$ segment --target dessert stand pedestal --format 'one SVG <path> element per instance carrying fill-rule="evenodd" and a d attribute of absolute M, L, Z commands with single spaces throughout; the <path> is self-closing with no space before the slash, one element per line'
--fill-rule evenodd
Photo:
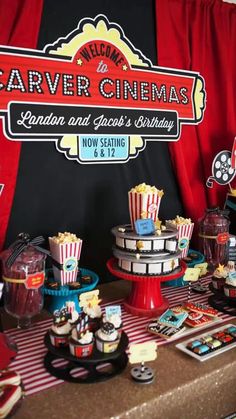
<path fill-rule="evenodd" d="M 96 344 L 94 344 L 92 355 L 88 357 L 80 358 L 75 357 L 70 353 L 69 346 L 57 348 L 52 345 L 50 340 L 49 331 L 45 336 L 44 342 L 48 350 L 48 351 L 44 359 L 44 365 L 47 371 L 52 375 L 63 380 L 76 383 L 94 383 L 107 380 L 122 372 L 125 368 L 128 361 L 128 357 L 125 351 L 126 351 L 129 342 L 126 334 L 123 331 L 121 337 L 118 347 L 116 351 L 112 353 L 102 353 L 96 349 Z M 55 361 L 62 358 L 68 361 L 67 365 L 61 367 L 53 365 Z M 72 371 L 79 368 L 83 368 L 86 372 L 80 377 L 75 377 Z"/>
<path fill-rule="evenodd" d="M 211 283 L 210 282 L 209 287 L 210 291 L 214 294 L 208 298 L 208 301 L 209 305 L 218 310 L 222 312 L 231 316 L 236 316 L 236 300 L 235 298 L 231 298 L 226 296 L 223 291 L 219 291 L 215 289 Z"/>
<path fill-rule="evenodd" d="M 81 276 L 88 275 L 92 277 L 92 283 L 88 285 L 83 285 L 77 290 L 69 290 L 68 285 L 61 286 L 60 290 L 51 290 L 46 287 L 42 288 L 45 295 L 49 296 L 47 303 L 47 310 L 52 313 L 56 310 L 61 308 L 65 305 L 67 301 L 72 301 L 75 303 L 75 307 L 76 311 L 80 312 L 81 310 L 79 303 L 79 298 L 78 298 L 81 293 L 90 291 L 94 289 L 97 284 L 99 280 L 98 275 L 94 272 L 90 270 L 84 268 L 80 268 Z M 54 279 L 53 274 L 53 270 L 47 270 L 47 279 L 52 278 L 52 282 Z M 77 280 L 79 283 L 80 274 L 78 274 Z"/>
<path fill-rule="evenodd" d="M 169 274 L 157 275 L 151 275 L 147 276 L 143 275 L 130 274 L 121 270 L 118 266 L 116 258 L 110 258 L 107 263 L 107 267 L 111 274 L 122 279 L 132 281 L 132 286 L 130 294 L 124 303 L 125 309 L 130 313 L 134 315 L 141 316 L 151 317 L 160 315 L 168 308 L 169 304 L 168 300 L 162 296 L 161 289 L 161 282 L 169 281 L 182 277 L 186 268 L 186 264 L 182 261 L 180 261 L 181 266 L 173 272 Z"/>

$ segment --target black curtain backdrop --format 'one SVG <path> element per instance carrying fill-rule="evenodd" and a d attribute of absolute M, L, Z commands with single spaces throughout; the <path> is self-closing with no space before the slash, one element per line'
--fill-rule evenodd
<path fill-rule="evenodd" d="M 113 239 L 110 232 L 112 226 L 129 222 L 127 193 L 130 188 L 140 183 L 145 182 L 164 190 L 160 211 L 160 219 L 168 219 L 182 213 L 182 206 L 180 201 L 178 189 L 171 165 L 167 144 L 163 142 L 149 142 L 143 152 L 135 159 L 125 164 L 82 165 L 74 161 L 67 160 L 65 156 L 57 151 L 53 142 L 23 142 L 18 177 L 12 211 L 8 228 L 5 246 L 9 245 L 19 232 L 25 231 L 33 235 L 43 234 L 45 238 L 58 232 L 69 231 L 75 233 L 84 240 L 83 245 L 80 266 L 95 270 L 100 276 L 100 281 L 104 282 L 111 279 L 106 269 L 106 260 L 112 256 L 112 247 Z M 155 42 L 155 25 L 154 2 L 150 0 L 121 0 L 117 1 L 105 0 L 87 1 L 67 0 L 45 0 L 38 43 L 38 49 L 43 49 L 46 44 L 53 43 L 60 37 L 65 36 L 77 27 L 80 20 L 85 17 L 94 17 L 101 13 L 106 15 L 109 20 L 120 24 L 129 40 L 151 60 L 153 64 L 157 64 L 157 54 Z"/>

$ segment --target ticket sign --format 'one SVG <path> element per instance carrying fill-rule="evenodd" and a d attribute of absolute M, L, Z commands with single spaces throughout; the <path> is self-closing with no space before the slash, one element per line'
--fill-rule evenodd
<path fill-rule="evenodd" d="M 106 318 L 109 319 L 113 316 L 121 316 L 121 306 L 116 306 L 112 305 L 114 306 L 106 306 L 105 308 Z"/>
<path fill-rule="evenodd" d="M 139 219 L 135 221 L 135 229 L 137 234 L 142 235 L 146 235 L 151 234 L 155 232 L 155 228 L 154 221 L 151 219 Z"/>
<path fill-rule="evenodd" d="M 111 22 L 103 15 L 99 15 L 94 19 L 86 18 L 81 21 L 76 29 L 65 37 L 61 37 L 52 44 L 45 47 L 43 51 L 20 49 L 1 46 L 0 51 L 1 66 L 0 73 L 0 114 L 3 119 L 5 134 L 10 140 L 33 141 L 56 141 L 57 150 L 65 154 L 68 159 L 76 160 L 81 163 L 125 163 L 131 158 L 137 157 L 140 151 L 145 150 L 146 142 L 159 140 L 176 141 L 180 138 L 182 124 L 197 124 L 201 122 L 205 107 L 205 91 L 203 78 L 196 72 L 156 67 L 126 38 L 121 27 L 115 23 Z"/>
<path fill-rule="evenodd" d="M 183 277 L 183 280 L 186 281 L 190 282 L 194 282 L 198 281 L 199 277 L 201 273 L 201 269 L 199 268 L 193 267 L 195 268 L 187 268 Z"/>
<path fill-rule="evenodd" d="M 102 301 L 98 298 L 99 294 L 99 290 L 96 289 L 96 290 L 91 291 L 80 294 L 79 299 L 80 306 L 84 308 L 85 307 L 93 307 L 99 304 Z"/>
<path fill-rule="evenodd" d="M 130 345 L 130 351 L 129 360 L 131 364 L 135 363 L 139 363 L 156 360 L 157 354 L 157 343 L 153 341 L 149 341 L 151 342 L 147 342 L 139 344 L 134 344 Z"/>

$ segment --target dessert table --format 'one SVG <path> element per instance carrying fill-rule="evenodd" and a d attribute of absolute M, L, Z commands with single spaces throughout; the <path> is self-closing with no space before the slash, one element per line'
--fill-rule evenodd
<path fill-rule="evenodd" d="M 164 417 L 169 419 L 176 418 L 187 419 L 222 418 L 236 411 L 236 349 L 233 349 L 202 363 L 179 351 L 175 346 L 177 342 L 173 342 L 158 347 L 158 358 L 154 361 L 147 364 L 155 370 L 156 376 L 154 382 L 148 385 L 141 385 L 132 381 L 130 375 L 131 365 L 128 365 L 124 372 L 108 381 L 92 384 L 63 383 L 32 395 L 27 396 L 14 416 L 15 419 L 40 419 L 44 417 L 56 418 L 63 417 L 72 419 L 78 416 L 82 419 L 97 418 L 140 418 L 144 417 L 153 418 Z M 98 286 L 103 301 L 124 298 L 130 293 L 130 283 L 122 280 Z M 3 319 L 4 330 L 14 326 L 14 321 L 4 314 Z M 49 315 L 45 312 L 40 313 L 40 319 L 47 319 Z M 179 338 L 178 343 L 187 338 Z M 236 323 L 236 318 L 229 322 Z"/>

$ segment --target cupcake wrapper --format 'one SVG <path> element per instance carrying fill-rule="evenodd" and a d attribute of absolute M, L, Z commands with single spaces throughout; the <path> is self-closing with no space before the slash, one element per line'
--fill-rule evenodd
<path fill-rule="evenodd" d="M 236 298 L 236 287 L 233 288 L 229 288 L 225 286 L 224 289 L 224 294 L 228 297 L 232 298 Z"/>
<path fill-rule="evenodd" d="M 158 217 L 161 198 L 157 193 L 145 193 L 129 192 L 128 195 L 129 207 L 130 219 L 133 230 L 134 228 L 134 224 L 136 220 L 143 218 L 148 218 L 153 220 L 154 222 L 157 221 Z M 144 217 L 141 216 L 145 213 Z"/>
<path fill-rule="evenodd" d="M 60 347 L 63 346 L 63 347 L 68 345 L 68 336 L 56 336 L 52 334 L 50 334 L 50 336 L 51 344 L 56 347 Z"/>
<path fill-rule="evenodd" d="M 80 260 L 80 257 L 82 245 L 82 240 L 78 241 L 79 242 L 74 242 L 59 244 L 55 243 L 52 239 L 53 238 L 49 238 L 49 242 L 50 250 L 52 258 L 58 262 L 58 263 L 63 264 L 68 258 L 72 257 L 78 259 L 76 260 Z"/>
<path fill-rule="evenodd" d="M 179 224 L 181 225 L 170 223 L 172 222 L 166 222 L 166 227 L 168 228 L 177 229 L 178 233 L 178 244 L 179 248 L 181 251 L 181 257 L 183 258 L 187 256 L 189 248 L 189 243 L 191 239 L 193 231 L 194 225 L 194 223 L 188 224 Z"/>
<path fill-rule="evenodd" d="M 111 342 L 105 341 L 107 342 L 100 340 L 102 339 L 96 338 L 96 346 L 99 351 L 105 353 L 111 353 L 117 350 L 117 349 L 119 342 L 120 339 L 116 339 L 115 341 L 109 341 Z"/>
<path fill-rule="evenodd" d="M 76 344 L 74 344 L 70 342 L 69 345 L 70 349 L 70 353 L 74 356 L 78 358 L 86 357 L 91 355 L 93 350 L 93 342 L 92 342 L 89 344 L 82 345 Z"/>

